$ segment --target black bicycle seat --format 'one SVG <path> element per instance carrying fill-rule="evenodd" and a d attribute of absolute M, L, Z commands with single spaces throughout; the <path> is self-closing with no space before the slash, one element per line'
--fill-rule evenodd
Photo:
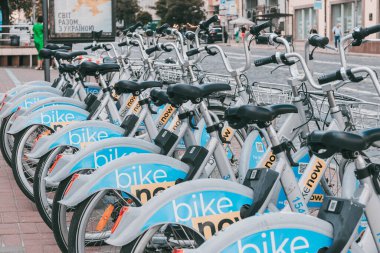
<path fill-rule="evenodd" d="M 373 129 L 363 130 L 357 133 L 352 133 L 340 131 L 315 131 L 310 134 L 307 139 L 307 143 L 311 151 L 316 155 L 322 158 L 327 158 L 337 153 L 341 153 L 361 151 L 368 149 L 373 143 L 380 140 L 380 128 L 375 128 Z"/>
<path fill-rule="evenodd" d="M 277 105 L 261 106 L 249 105 L 245 105 L 238 107 L 234 107 L 228 108 L 225 112 L 225 118 L 233 128 L 239 128 L 243 127 L 248 124 L 270 122 L 276 118 L 281 115 L 291 113 L 298 113 L 297 107 L 291 104 L 275 104 Z"/>
<path fill-rule="evenodd" d="M 45 59 L 49 59 L 54 56 L 55 52 L 54 50 L 46 49 L 48 48 L 44 48 L 42 49 L 41 49 L 39 53 L 39 57 Z"/>
<path fill-rule="evenodd" d="M 120 81 L 119 81 L 114 85 L 114 89 L 117 94 L 128 93 L 135 93 L 137 92 L 138 94 L 143 91 L 150 88 L 161 87 L 162 87 L 162 83 L 157 81 L 144 81 L 139 83 L 134 81 L 122 80 Z"/>
<path fill-rule="evenodd" d="M 69 50 L 73 49 L 71 47 L 66 45 L 60 46 L 56 44 L 48 43 L 50 44 L 47 44 L 44 48 L 52 50 Z"/>
<path fill-rule="evenodd" d="M 71 73 L 71 74 L 76 72 L 77 70 L 78 72 L 79 66 L 80 65 L 64 64 L 60 64 L 59 69 L 60 73 Z"/>
<path fill-rule="evenodd" d="M 200 102 L 201 99 L 207 97 L 212 94 L 216 92 L 227 91 L 231 90 L 230 85 L 225 83 L 208 83 L 206 84 L 198 85 L 182 84 L 178 84 L 170 85 L 167 90 L 167 93 L 171 101 L 175 101 L 178 103 L 182 103 L 190 99 L 192 102 Z"/>
<path fill-rule="evenodd" d="M 58 60 L 63 59 L 61 60 L 66 60 L 70 61 L 74 59 L 75 57 L 83 55 L 87 55 L 87 53 L 86 51 L 82 51 L 66 52 L 56 51 L 54 57 Z"/>
<path fill-rule="evenodd" d="M 117 72 L 121 69 L 120 68 L 118 64 L 108 63 L 101 64 L 97 64 L 93 62 L 82 62 L 79 67 L 79 71 L 82 75 L 87 76 L 96 76 L 106 74 L 106 73 Z"/>
<path fill-rule="evenodd" d="M 170 101 L 166 92 L 167 91 L 156 89 L 152 89 L 150 93 L 150 96 L 153 103 L 157 106 L 159 106 L 170 103 Z"/>

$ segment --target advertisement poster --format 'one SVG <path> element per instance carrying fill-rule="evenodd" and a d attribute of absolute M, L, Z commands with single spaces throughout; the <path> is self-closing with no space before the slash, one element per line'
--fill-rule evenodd
<path fill-rule="evenodd" d="M 92 37 L 91 35 L 92 31 L 102 31 L 101 41 L 114 41 L 115 33 L 115 0 L 99 0 L 95 1 L 91 0 L 49 0 L 49 36 L 48 40 L 54 42 L 92 42 Z"/>

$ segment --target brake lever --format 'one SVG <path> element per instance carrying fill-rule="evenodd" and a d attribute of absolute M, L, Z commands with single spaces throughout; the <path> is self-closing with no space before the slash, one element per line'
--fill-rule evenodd
<path fill-rule="evenodd" d="M 210 48 L 209 50 L 206 46 L 206 50 L 207 54 L 212 55 L 210 56 L 214 56 L 219 53 L 216 51 L 212 51 Z"/>

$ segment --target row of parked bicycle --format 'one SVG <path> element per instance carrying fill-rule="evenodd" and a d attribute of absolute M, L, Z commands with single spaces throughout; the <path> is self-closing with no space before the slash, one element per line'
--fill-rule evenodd
<path fill-rule="evenodd" d="M 143 36 L 135 32 L 139 24 L 124 30 L 119 43 L 98 43 L 101 33 L 93 32 L 94 42 L 83 51 L 74 51 L 70 48 L 50 44 L 40 51 L 40 57 L 54 60 L 59 68 L 59 77 L 52 82 L 35 81 L 18 86 L 3 94 L 1 109 L 0 145 L 3 156 L 12 169 L 16 182 L 24 194 L 35 203 L 42 218 L 51 229 L 62 252 L 235 252 L 243 253 L 296 252 L 380 252 L 380 221 L 377 214 L 380 209 L 380 168 L 365 151 L 380 141 L 380 128 L 368 128 L 370 124 L 359 125 L 355 116 L 360 105 L 369 103 L 336 92 L 343 85 L 370 79 L 380 96 L 380 85 L 376 73 L 367 66 L 348 68 L 344 47 L 348 41 L 354 46 L 360 46 L 370 34 L 380 32 L 380 25 L 358 29 L 341 40 L 339 48 L 341 67 L 334 72 L 316 78 L 309 65 L 314 49 L 310 54 L 310 47 L 325 49 L 329 39 L 315 34 L 310 35 L 305 47 L 305 57 L 292 50 L 287 40 L 275 34 L 261 32 L 272 24 L 266 23 L 250 28 L 250 36 L 244 42 L 245 66 L 233 69 L 223 48 L 217 45 L 201 46 L 197 35 L 218 20 L 216 16 L 200 24 L 195 32 L 188 32 L 184 35 L 166 25 Z M 287 84 L 276 88 L 260 83 L 249 84 L 245 73 L 251 66 L 249 47 L 253 39 L 284 48 L 269 57 L 253 61 L 256 67 L 273 63 L 288 66 Z M 222 58 L 227 75 L 211 74 L 202 70 L 201 64 L 204 54 Z M 159 42 L 167 34 L 175 35 L 176 40 Z M 132 58 L 132 51 L 140 53 L 140 58 Z"/>

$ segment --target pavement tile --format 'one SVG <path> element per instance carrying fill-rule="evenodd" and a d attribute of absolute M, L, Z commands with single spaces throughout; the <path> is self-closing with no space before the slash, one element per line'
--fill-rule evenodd
<path fill-rule="evenodd" d="M 39 222 L 41 223 L 36 223 L 36 226 L 40 234 L 41 233 L 50 233 L 53 231 L 43 222 Z"/>
<path fill-rule="evenodd" d="M 19 234 L 15 234 L 11 235 L 2 235 L 1 238 L 2 243 L 2 247 L 18 246 L 22 245 L 22 241 L 21 238 Z M 1 249 L 0 247 L 0 252 L 2 252 Z"/>
<path fill-rule="evenodd" d="M 19 212 L 19 221 L 22 222 L 42 222 L 42 219 L 37 211 L 33 211 L 31 210 L 29 211 L 25 211 Z"/>
<path fill-rule="evenodd" d="M 59 253 L 61 252 L 58 246 L 56 245 L 45 245 L 43 248 L 43 252 L 46 253 Z"/>
<path fill-rule="evenodd" d="M 43 246 L 41 245 L 35 245 L 31 246 L 25 247 L 25 253 L 39 253 L 43 252 Z"/>
<path fill-rule="evenodd" d="M 19 223 L 20 232 L 24 234 L 32 234 L 37 233 L 39 232 L 37 228 L 36 223 Z"/>
<path fill-rule="evenodd" d="M 0 224 L 0 235 L 8 235 L 19 234 L 19 226 L 18 228 L 17 224 Z"/>
<path fill-rule="evenodd" d="M 19 222 L 19 218 L 17 213 L 15 212 L 2 212 L 0 215 L 2 219 L 2 223 L 4 224 L 11 223 L 17 223 Z M 2 203 L 1 201 L 0 203 Z"/>

